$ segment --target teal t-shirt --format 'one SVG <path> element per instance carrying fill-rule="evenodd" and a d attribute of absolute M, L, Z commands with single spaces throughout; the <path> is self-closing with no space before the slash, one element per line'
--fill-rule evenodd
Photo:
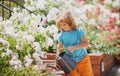
<path fill-rule="evenodd" d="M 62 42 L 64 46 L 64 48 L 68 48 L 68 47 L 76 45 L 81 43 L 81 38 L 83 37 L 85 33 L 80 29 L 76 28 L 76 29 L 71 31 L 61 32 L 59 36 L 58 42 Z M 76 62 L 79 62 L 87 53 L 87 52 L 85 48 L 81 48 L 81 49 L 74 50 L 74 52 L 72 53 L 68 51 L 66 51 L 66 54 Z"/>

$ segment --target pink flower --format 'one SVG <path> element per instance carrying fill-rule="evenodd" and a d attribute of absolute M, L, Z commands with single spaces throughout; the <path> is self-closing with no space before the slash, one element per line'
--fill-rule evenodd
<path fill-rule="evenodd" d="M 107 35 L 106 37 L 107 41 L 112 42 L 113 38 L 112 39 L 111 35 Z"/>
<path fill-rule="evenodd" d="M 120 6 L 118 6 L 117 10 L 118 8 L 118 12 L 120 12 Z"/>
<path fill-rule="evenodd" d="M 106 30 L 105 26 L 103 26 L 100 28 L 102 31 Z"/>
<path fill-rule="evenodd" d="M 112 24 L 112 19 L 109 19 L 108 24 Z"/>
<path fill-rule="evenodd" d="M 116 25 L 112 25 L 106 29 L 110 31 L 113 30 L 114 30 L 115 26 Z"/>
<path fill-rule="evenodd" d="M 95 13 L 98 15 L 100 15 L 101 11 L 100 12 L 100 7 L 96 7 L 97 12 Z"/>
<path fill-rule="evenodd" d="M 42 23 L 44 25 L 46 25 L 47 21 L 46 23 L 46 20 L 43 20 Z"/>
<path fill-rule="evenodd" d="M 108 20 L 108 24 L 111 24 L 116 21 L 116 17 L 110 17 L 109 22 Z"/>
<path fill-rule="evenodd" d="M 112 19 L 111 17 L 112 21 L 116 21 L 116 17 L 112 17 Z"/>
<path fill-rule="evenodd" d="M 109 11 L 112 13 L 114 13 L 114 8 L 113 8 Z"/>
<path fill-rule="evenodd" d="M 78 4 L 85 4 L 85 0 L 76 0 Z"/>

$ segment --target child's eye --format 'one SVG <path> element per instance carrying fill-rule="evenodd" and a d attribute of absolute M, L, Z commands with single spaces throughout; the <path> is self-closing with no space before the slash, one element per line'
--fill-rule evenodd
<path fill-rule="evenodd" d="M 64 24 L 62 25 L 67 26 L 69 24 Z"/>

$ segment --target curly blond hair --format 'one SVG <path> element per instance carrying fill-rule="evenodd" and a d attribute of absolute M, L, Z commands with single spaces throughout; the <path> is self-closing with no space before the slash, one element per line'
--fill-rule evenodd
<path fill-rule="evenodd" d="M 73 16 L 70 11 L 64 11 L 63 13 L 63 11 L 59 13 L 56 18 L 56 25 L 60 30 L 61 28 L 60 27 L 62 23 L 67 23 L 72 29 L 73 31 L 76 27 L 76 25 L 75 20 Z"/>

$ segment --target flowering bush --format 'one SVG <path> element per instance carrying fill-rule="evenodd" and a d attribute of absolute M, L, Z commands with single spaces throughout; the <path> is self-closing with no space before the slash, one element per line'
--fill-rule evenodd
<path fill-rule="evenodd" d="M 105 0 L 104 3 L 107 8 L 110 9 L 111 13 L 112 12 L 120 13 L 120 1 L 118 0 Z"/>
<path fill-rule="evenodd" d="M 1 58 L 0 61 L 0 65 L 3 65 L 0 70 L 2 71 L 1 74 L 1 75 L 6 73 L 10 68 L 12 70 L 5 75 L 13 74 L 13 72 L 14 72 L 15 76 L 17 72 L 15 72 L 14 69 L 19 71 L 21 76 L 21 72 L 27 72 L 29 75 L 29 72 L 32 71 L 36 70 L 38 73 L 34 74 L 33 72 L 33 75 L 37 75 L 41 73 L 40 70 L 41 68 L 42 70 L 43 62 L 40 58 L 40 55 L 42 58 L 46 58 L 46 52 L 44 51 L 48 50 L 48 47 L 53 45 L 53 40 L 48 36 L 46 35 L 49 33 L 49 29 L 54 28 L 54 27 L 45 28 L 41 26 L 38 26 L 39 24 L 38 20 L 40 16 L 30 15 L 26 13 L 14 13 L 9 20 L 1 21 L 0 24 L 1 29 L 0 34 L 0 53 Z M 25 71 L 25 70 L 29 70 L 29 71 Z M 53 33 L 55 30 L 52 32 Z M 18 76 L 19 76 L 19 74 L 17 75 Z"/>
<path fill-rule="evenodd" d="M 78 20 L 82 20 L 81 21 L 79 25 L 81 25 L 78 27 L 86 26 L 82 28 L 86 31 L 86 34 L 90 43 L 89 47 L 87 49 L 93 52 L 103 52 L 107 54 L 115 54 L 115 51 L 119 51 L 120 49 L 117 47 L 120 47 L 118 41 L 118 39 L 116 42 L 116 37 L 120 35 L 116 35 L 117 31 L 119 28 L 120 23 L 119 16 L 119 15 L 115 13 L 111 13 L 109 10 L 104 7 L 100 5 L 94 6 L 89 5 L 89 8 L 87 8 L 86 7 L 85 12 L 84 14 L 80 15 L 80 19 Z M 85 14 L 84 19 L 81 17 Z"/>
<path fill-rule="evenodd" d="M 46 53 L 49 52 L 56 52 L 57 39 L 58 37 L 59 31 L 56 27 L 55 24 L 56 16 L 60 10 L 64 10 L 67 9 L 71 11 L 75 16 L 76 22 L 79 28 L 83 29 L 86 33 L 86 35 L 90 43 L 88 48 L 86 49 L 90 52 L 100 53 L 101 52 L 112 55 L 114 55 L 116 51 L 120 51 L 120 44 L 119 40 L 120 36 L 119 30 L 120 32 L 120 26 L 119 28 L 120 22 L 120 16 L 118 13 L 110 12 L 112 11 L 106 8 L 106 3 L 103 4 L 105 5 L 98 4 L 97 0 L 93 0 L 93 2 L 89 2 L 86 0 L 66 0 L 68 1 L 62 0 L 25 0 L 25 6 L 29 9 L 38 13 L 39 13 L 39 15 L 29 14 L 26 10 L 22 10 L 22 11 L 18 8 L 14 8 L 14 12 L 10 18 L 9 20 L 5 20 L 3 21 L 1 17 L 0 20 L 0 58 L 1 56 L 0 63 L 0 71 L 1 71 L 0 75 L 6 74 L 7 75 L 17 75 L 17 76 L 26 74 L 28 75 L 30 74 L 34 76 L 34 75 L 38 75 L 42 74 L 40 69 L 46 68 L 46 66 L 40 58 L 40 55 L 42 58 L 46 58 Z"/>

